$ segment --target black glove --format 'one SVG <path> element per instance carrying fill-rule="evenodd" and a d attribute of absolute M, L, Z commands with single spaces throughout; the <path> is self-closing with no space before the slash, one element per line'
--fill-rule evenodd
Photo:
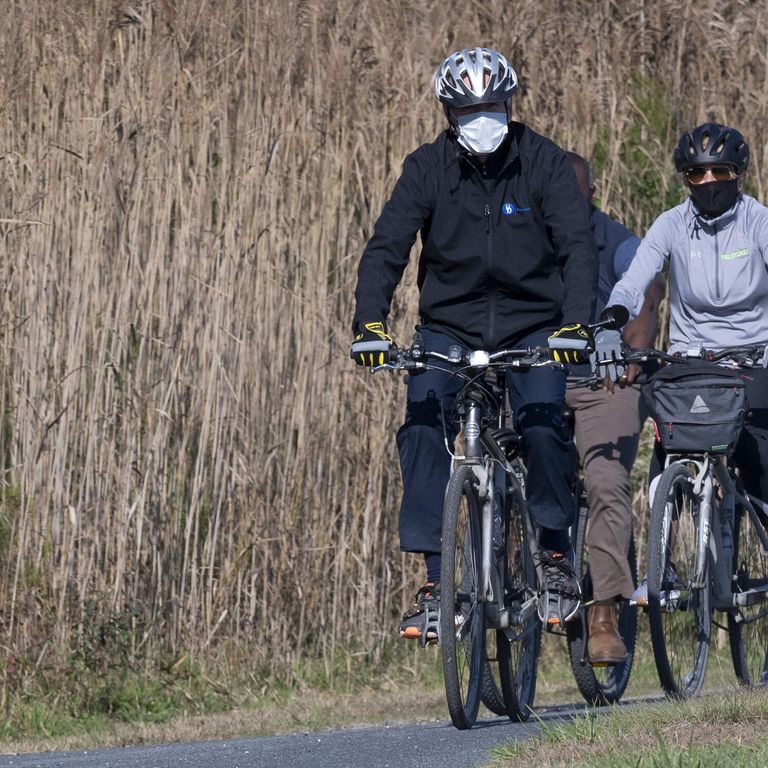
<path fill-rule="evenodd" d="M 393 344 L 393 338 L 388 334 L 386 324 L 380 321 L 363 323 L 356 334 L 350 350 L 350 357 L 359 365 L 371 367 L 385 364 L 388 360 L 388 354 Z"/>
<path fill-rule="evenodd" d="M 585 326 L 579 323 L 564 324 L 560 329 L 554 332 L 548 339 L 548 344 L 553 360 L 559 363 L 570 364 L 578 364 L 587 361 L 589 349 L 592 344 L 591 334 Z"/>

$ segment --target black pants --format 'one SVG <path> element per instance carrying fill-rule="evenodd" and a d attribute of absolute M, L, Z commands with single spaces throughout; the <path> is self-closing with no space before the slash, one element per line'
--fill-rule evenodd
<path fill-rule="evenodd" d="M 445 447 L 442 414 L 450 414 L 457 394 L 463 383 L 459 377 L 451 376 L 449 370 L 431 370 L 409 377 L 406 419 L 397 436 L 403 482 L 403 495 L 399 520 L 400 546 L 403 551 L 422 552 L 439 552 L 441 547 L 441 530 L 444 495 L 450 472 L 450 457 Z M 574 517 L 572 484 L 575 465 L 570 443 L 562 436 L 561 417 L 564 399 L 566 374 L 563 370 L 543 366 L 524 373 L 508 373 L 510 399 L 522 437 L 523 455 L 528 471 L 527 498 L 533 519 L 542 529 L 540 539 L 542 546 L 552 549 L 565 549 L 568 545 L 567 531 Z M 419 327 L 425 347 L 446 353 L 451 345 L 458 344 L 450 336 Z M 546 343 L 547 333 L 537 333 L 520 341 L 518 348 Z M 451 422 L 446 428 L 451 448 L 459 425 Z"/>

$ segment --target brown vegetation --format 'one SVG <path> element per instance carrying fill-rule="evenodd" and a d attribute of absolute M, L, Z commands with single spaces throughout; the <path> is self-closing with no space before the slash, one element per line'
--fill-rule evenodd
<path fill-rule="evenodd" d="M 87 662 L 199 654 L 225 641 L 260 669 L 284 673 L 306 656 L 324 659 L 330 671 L 338 650 L 360 644 L 377 659 L 413 586 L 413 563 L 397 549 L 398 472 L 393 436 L 402 410 L 402 385 L 389 376 L 364 376 L 347 358 L 356 263 L 405 154 L 441 129 L 441 114 L 431 93 L 430 75 L 444 54 L 465 44 L 492 44 L 507 53 L 523 77 L 515 113 L 537 130 L 594 159 L 602 204 L 641 230 L 678 194 L 668 158 L 679 129 L 709 117 L 738 124 L 753 143 L 752 187 L 762 196 L 768 160 L 766 50 L 767 9 L 764 3 L 675 0 L 529 0 L 456 4 L 426 0 L 282 0 L 7 1 L 0 17 L 0 231 L 3 243 L 0 365 L 4 475 L 0 532 L 0 681 L 6 705 L 31 672 L 87 648 Z M 412 285 L 397 295 L 393 323 L 399 338 L 407 337 L 414 310 Z"/>

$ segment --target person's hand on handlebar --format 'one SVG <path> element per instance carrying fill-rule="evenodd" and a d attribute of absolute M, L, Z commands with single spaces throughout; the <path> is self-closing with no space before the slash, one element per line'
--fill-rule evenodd
<path fill-rule="evenodd" d="M 607 391 L 613 391 L 613 383 L 619 383 L 623 385 L 626 377 L 626 369 L 622 361 L 622 341 L 621 334 L 615 330 L 599 330 L 595 336 L 595 350 L 590 356 L 591 365 L 596 374 L 602 374 L 604 379 L 603 388 Z"/>
<path fill-rule="evenodd" d="M 355 329 L 355 335 L 350 350 L 350 356 L 357 365 L 372 367 L 385 364 L 389 359 L 389 353 L 394 345 L 393 338 L 388 334 L 386 323 L 378 321 L 363 323 Z"/>
<path fill-rule="evenodd" d="M 617 329 L 626 323 L 629 317 L 629 312 L 623 305 L 612 305 L 605 308 L 600 317 L 600 321 L 612 321 L 607 329 L 599 331 L 595 337 L 595 353 L 591 358 L 593 369 L 598 374 L 598 367 L 603 369 L 603 389 L 608 392 L 613 392 L 617 383 L 622 388 L 634 383 L 642 372 L 642 367 L 635 363 L 625 364 L 622 338 Z M 601 361 L 603 365 L 595 365 Z"/>
<path fill-rule="evenodd" d="M 572 323 L 564 325 L 547 338 L 552 359 L 556 362 L 566 364 L 579 364 L 587 361 L 590 347 L 593 341 L 589 329 L 580 323 Z"/>

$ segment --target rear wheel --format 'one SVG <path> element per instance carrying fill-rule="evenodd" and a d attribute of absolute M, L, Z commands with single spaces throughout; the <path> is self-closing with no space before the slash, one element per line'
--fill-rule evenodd
<path fill-rule="evenodd" d="M 578 616 L 565 624 L 571 666 L 579 691 L 587 702 L 594 706 L 600 706 L 618 702 L 625 690 L 630 677 L 634 656 L 637 626 L 637 608 L 629 605 L 627 601 L 621 601 L 619 606 L 618 629 L 628 653 L 626 661 L 621 664 L 594 668 L 590 662 L 588 651 L 588 608 L 582 607 Z M 573 543 L 577 575 L 581 583 L 584 604 L 593 600 L 593 587 L 590 574 L 588 552 L 586 544 L 588 525 L 588 511 L 585 500 L 582 496 L 576 523 L 576 529 Z M 630 537 L 628 559 L 634 581 L 636 577 L 636 559 L 634 537 Z"/>
<path fill-rule="evenodd" d="M 532 556 L 526 519 L 527 513 L 525 498 L 517 478 L 511 475 L 507 495 L 506 537 L 505 560 L 505 602 L 513 619 L 509 629 L 499 629 L 496 634 L 496 642 L 502 691 L 508 716 L 515 721 L 526 721 L 531 715 L 536 686 L 537 667 L 542 627 L 536 612 L 537 576 Z"/>
<path fill-rule="evenodd" d="M 459 729 L 471 728 L 477 716 L 483 679 L 484 648 L 485 644 L 484 603 L 479 601 L 481 550 L 480 524 L 482 504 L 478 494 L 477 481 L 471 467 L 461 464 L 451 476 L 446 493 L 443 519 L 440 597 L 440 642 L 443 664 L 443 674 L 449 712 L 453 723 Z"/>
<path fill-rule="evenodd" d="M 756 512 L 751 513 L 741 506 L 735 511 L 733 535 L 734 548 L 733 565 L 734 591 L 742 594 L 741 602 L 749 603 L 728 612 L 728 630 L 734 670 L 741 684 L 752 687 L 764 687 L 768 681 L 768 599 L 768 594 L 763 590 L 768 584 L 768 558 L 764 544 L 766 533 L 766 519 Z"/>
<path fill-rule="evenodd" d="M 481 700 L 487 709 L 498 715 L 506 715 L 507 711 L 499 677 L 499 659 L 497 647 L 497 630 L 487 627 L 485 635 L 485 659 L 483 665 L 481 692 Z"/>
<path fill-rule="evenodd" d="M 648 562 L 648 613 L 654 656 L 661 685 L 669 697 L 682 698 L 697 695 L 703 684 L 707 665 L 711 632 L 710 590 L 708 568 L 706 562 L 700 583 L 695 574 L 697 536 L 700 519 L 700 499 L 694 492 L 694 476 L 687 465 L 678 462 L 670 465 L 661 476 L 653 499 L 649 529 Z"/>

